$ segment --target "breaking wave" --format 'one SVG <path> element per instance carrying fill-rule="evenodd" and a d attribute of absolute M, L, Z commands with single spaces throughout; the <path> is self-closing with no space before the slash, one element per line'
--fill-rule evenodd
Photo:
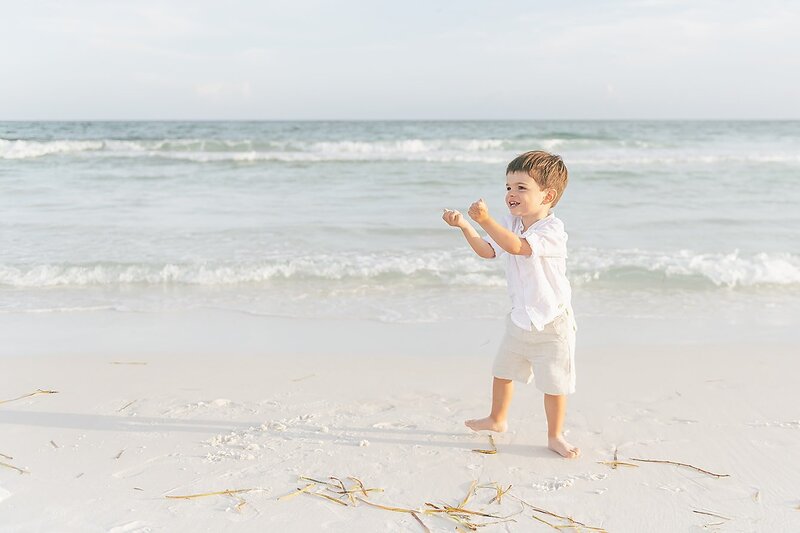
<path fill-rule="evenodd" d="M 328 282 L 348 282 L 385 286 L 408 284 L 421 286 L 473 286 L 498 287 L 506 285 L 501 261 L 488 261 L 459 253 L 438 251 L 418 253 L 411 257 L 399 253 L 365 254 L 321 254 L 261 261 L 233 263 L 120 263 L 0 265 L 0 287 L 41 288 L 61 286 L 108 286 L 129 284 L 162 285 L 224 286 L 240 284 L 284 283 L 313 281 Z M 588 285 L 597 284 L 624 289 L 632 285 L 659 288 L 740 288 L 766 286 L 800 286 L 800 257 L 787 253 L 768 254 L 714 253 L 698 253 L 687 250 L 670 253 L 636 250 L 606 251 L 584 248 L 574 251 L 568 262 L 569 276 L 574 284 Z"/>

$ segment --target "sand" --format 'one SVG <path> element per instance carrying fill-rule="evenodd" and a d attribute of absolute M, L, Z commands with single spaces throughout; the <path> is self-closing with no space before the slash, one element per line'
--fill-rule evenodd
<path fill-rule="evenodd" d="M 517 386 L 508 433 L 495 436 L 497 453 L 488 456 L 471 450 L 490 447 L 487 435 L 469 432 L 462 420 L 487 414 L 490 396 L 490 364 L 503 322 L 408 325 L 290 321 L 258 317 L 207 317 L 185 316 L 180 335 L 173 321 L 104 314 L 90 317 L 51 316 L 24 319 L 26 326 L 41 328 L 36 336 L 9 320 L 0 356 L 0 401 L 41 390 L 58 390 L 0 404 L 0 461 L 24 470 L 25 474 L 0 465 L 0 529 L 5 532 L 296 531 L 425 531 L 412 516 L 362 505 L 345 507 L 306 493 L 283 501 L 277 498 L 306 485 L 300 475 L 319 479 L 357 477 L 382 492 L 370 493 L 370 502 L 422 510 L 426 503 L 456 505 L 463 499 L 473 481 L 513 486 L 501 503 L 489 503 L 495 491 L 480 489 L 466 507 L 516 521 L 484 527 L 480 531 L 553 531 L 531 515 L 559 524 L 566 523 L 524 507 L 510 496 L 607 531 L 800 531 L 800 416 L 796 383 L 799 367 L 794 344 L 711 341 L 639 343 L 600 342 L 591 320 L 585 321 L 586 340 L 578 352 L 578 391 L 569 401 L 566 437 L 583 449 L 579 460 L 564 460 L 547 449 L 541 395 L 531 386 Z M 714 477 L 686 467 L 632 461 L 634 457 L 685 462 L 728 477 Z M 440 516 L 418 515 L 431 531 L 454 531 L 454 523 Z M 249 492 L 189 499 L 165 497 L 241 489 Z M 612 460 L 616 449 L 619 460 L 639 465 L 614 469 L 598 462 Z M 214 337 L 212 323 L 228 332 L 214 345 Z"/>

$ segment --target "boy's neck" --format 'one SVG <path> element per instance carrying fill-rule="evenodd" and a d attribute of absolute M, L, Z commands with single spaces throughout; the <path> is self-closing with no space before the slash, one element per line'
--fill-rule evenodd
<path fill-rule="evenodd" d="M 531 215 L 526 215 L 521 217 L 523 224 L 523 231 L 527 230 L 531 225 L 545 218 L 551 214 L 551 211 L 547 211 Z"/>

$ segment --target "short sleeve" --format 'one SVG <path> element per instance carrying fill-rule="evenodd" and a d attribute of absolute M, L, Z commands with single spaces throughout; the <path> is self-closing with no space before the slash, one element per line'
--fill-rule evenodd
<path fill-rule="evenodd" d="M 495 254 L 494 258 L 498 258 L 502 256 L 507 253 L 507 252 L 498 245 L 491 237 L 487 235 L 485 240 L 487 241 L 494 250 Z"/>
<path fill-rule="evenodd" d="M 521 236 L 526 239 L 530 246 L 532 251 L 531 257 L 547 257 L 566 258 L 567 254 L 566 242 L 568 237 L 561 222 L 557 219 L 547 224 L 533 228 L 531 228 Z"/>
<path fill-rule="evenodd" d="M 487 234 L 485 240 L 491 245 L 495 252 L 495 258 L 499 258 L 508 253 L 501 247 Z M 510 215 L 505 215 L 497 221 L 505 228 L 512 231 L 512 219 Z"/>

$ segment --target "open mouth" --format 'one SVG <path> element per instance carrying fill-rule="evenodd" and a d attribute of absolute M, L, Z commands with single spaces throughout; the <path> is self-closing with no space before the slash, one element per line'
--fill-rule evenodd
<path fill-rule="evenodd" d="M 513 202 L 509 202 L 509 207 L 513 208 L 518 206 L 519 204 L 519 202 L 511 201 Z"/>

